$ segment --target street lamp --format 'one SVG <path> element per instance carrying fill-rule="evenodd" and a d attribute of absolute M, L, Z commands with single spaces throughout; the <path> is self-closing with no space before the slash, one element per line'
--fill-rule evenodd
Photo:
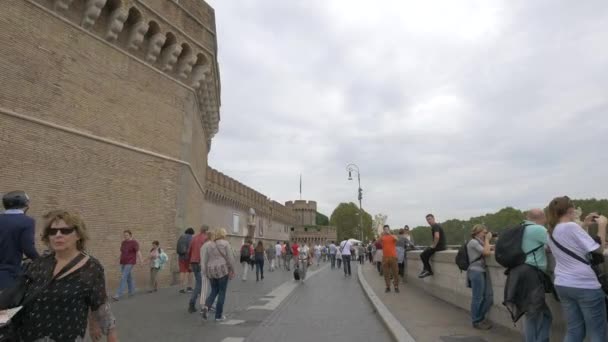
<path fill-rule="evenodd" d="M 352 180 L 352 174 L 354 171 L 357 175 L 358 181 L 358 194 L 359 206 L 360 216 L 359 214 L 360 222 L 360 240 L 363 241 L 363 222 L 362 199 L 362 191 L 360 179 L 360 174 L 359 167 L 355 164 L 352 163 L 347 165 L 346 169 L 348 172 L 348 180 Z"/>

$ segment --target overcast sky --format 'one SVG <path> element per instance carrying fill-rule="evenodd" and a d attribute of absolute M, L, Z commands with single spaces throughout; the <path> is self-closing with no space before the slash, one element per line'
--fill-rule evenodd
<path fill-rule="evenodd" d="M 353 162 L 360 167 L 364 192 L 363 207 L 372 214 L 385 213 L 391 226 L 423 224 L 426 213 L 434 212 L 439 220 L 477 216 L 511 205 L 522 209 L 546 205 L 553 196 L 566 194 L 575 197 L 608 197 L 608 7 L 604 1 L 435 1 L 249 0 L 229 1 L 209 0 L 216 11 L 222 90 L 220 133 L 214 138 L 210 156 L 210 165 L 280 202 L 299 198 L 299 174 L 303 174 L 303 198 L 318 201 L 319 210 L 329 216 L 339 202 L 356 201 L 357 183 L 347 180 L 346 164 Z"/>

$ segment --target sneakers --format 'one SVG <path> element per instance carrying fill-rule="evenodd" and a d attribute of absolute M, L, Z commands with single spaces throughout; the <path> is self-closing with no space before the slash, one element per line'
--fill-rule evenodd
<path fill-rule="evenodd" d="M 224 315 L 223 315 L 219 318 L 216 317 L 215 320 L 217 322 L 222 322 L 226 320 L 228 318 Z"/>
<path fill-rule="evenodd" d="M 192 287 L 188 287 L 186 291 L 190 293 L 193 292 L 193 288 Z"/>
<path fill-rule="evenodd" d="M 183 289 L 182 289 L 178 291 L 180 292 L 178 293 L 184 294 L 187 292 Z"/>
<path fill-rule="evenodd" d="M 395 293 L 399 293 L 399 291 L 400 293 L 399 288 L 396 288 L 394 289 Z"/>
<path fill-rule="evenodd" d="M 418 277 L 421 278 L 421 279 L 426 277 L 434 275 L 432 274 L 434 273 L 427 271 L 422 272 Z"/>
<path fill-rule="evenodd" d="M 385 290 L 385 293 L 389 293 L 391 291 L 390 288 L 387 287 Z"/>
<path fill-rule="evenodd" d="M 201 311 L 201 315 L 203 320 L 207 320 L 208 318 L 208 311 L 209 311 L 207 307 L 205 306 L 204 306 Z"/>
<path fill-rule="evenodd" d="M 473 327 L 476 329 L 481 330 L 488 330 L 492 328 L 492 324 L 485 320 L 482 321 L 477 323 L 473 323 Z"/>
<path fill-rule="evenodd" d="M 112 300 L 116 302 L 117 301 L 119 301 L 119 297 L 117 296 L 112 296 Z"/>
<path fill-rule="evenodd" d="M 196 312 L 196 309 L 194 305 L 189 305 L 188 309 L 188 313 L 191 313 L 189 314 Z"/>

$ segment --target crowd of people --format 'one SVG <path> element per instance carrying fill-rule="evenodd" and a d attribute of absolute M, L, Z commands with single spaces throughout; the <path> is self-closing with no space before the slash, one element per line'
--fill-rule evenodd
<path fill-rule="evenodd" d="M 149 293 L 158 291 L 158 275 L 170 259 L 158 241 L 153 241 L 145 259 L 131 231 L 125 229 L 120 249 L 120 282 L 116 293 L 108 298 L 103 265 L 86 251 L 89 235 L 84 222 L 77 214 L 63 210 L 54 210 L 44 214 L 41 237 L 48 250 L 39 254 L 35 247 L 35 221 L 26 215 L 31 201 L 24 191 L 14 191 L 3 195 L 2 202 L 5 210 L 0 216 L 0 309 L 13 315 L 8 324 L 0 325 L 0 339 L 20 341 L 81 341 L 88 330 L 92 340 L 97 341 L 104 335 L 108 341 L 118 341 L 115 319 L 110 307 L 110 300 L 120 301 L 125 294 L 131 296 L 136 293 L 132 271 L 136 264 L 149 266 Z M 545 300 L 545 293 L 553 293 L 560 302 L 567 325 L 565 342 L 588 340 L 592 342 L 607 341 L 607 304 L 608 280 L 602 271 L 606 246 L 607 218 L 599 213 L 590 213 L 579 223 L 573 202 L 567 197 L 557 197 L 551 201 L 546 209 L 533 209 L 527 212 L 525 221 L 515 227 L 504 230 L 493 244 L 493 233 L 482 223 L 471 228 L 470 239 L 458 252 L 455 263 L 466 272 L 468 285 L 472 292 L 470 314 L 473 328 L 484 330 L 493 328 L 487 316 L 493 304 L 492 281 L 485 258 L 494 254 L 496 261 L 506 268 L 507 280 L 505 285 L 504 302 L 514 322 L 524 317 L 524 338 L 526 342 L 549 342 L 553 316 Z M 293 271 L 295 280 L 304 281 L 309 267 L 329 262 L 332 270 L 342 269 L 346 278 L 352 276 L 351 263 L 367 261 L 375 266 L 380 276 L 384 277 L 386 292 L 400 293 L 399 284 L 407 282 L 407 252 L 416 249 L 408 225 L 394 233 L 387 224 L 378 238 L 365 244 L 353 239 L 310 246 L 304 241 L 278 241 L 274 244 L 248 240 L 237 250 L 233 250 L 224 228 L 211 229 L 204 224 L 197 233 L 189 227 L 178 240 L 176 247 L 180 276 L 179 292 L 190 295 L 187 311 L 191 313 L 199 311 L 205 321 L 212 312 L 216 321 L 226 320 L 223 310 L 229 282 L 237 276 L 237 267 L 240 262 L 240 280 L 246 283 L 249 271 L 255 271 L 256 283 L 264 280 L 264 272 Z M 432 232 L 432 243 L 420 253 L 422 268 L 418 278 L 434 276 L 431 261 L 433 254 L 447 249 L 445 233 L 433 214 L 425 216 Z M 554 270 L 548 270 L 548 253 L 552 254 L 556 264 Z M 23 264 L 23 256 L 31 261 Z M 65 312 L 66 305 L 73 309 Z M 61 324 L 68 320 L 73 324 Z"/>

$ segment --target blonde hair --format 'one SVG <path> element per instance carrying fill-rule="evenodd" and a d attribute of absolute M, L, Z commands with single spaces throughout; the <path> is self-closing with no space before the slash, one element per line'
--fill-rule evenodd
<path fill-rule="evenodd" d="M 224 239 L 226 238 L 227 232 L 225 228 L 219 228 L 215 230 L 215 240 Z"/>
<path fill-rule="evenodd" d="M 471 230 L 471 237 L 474 237 L 482 231 L 485 230 L 487 230 L 487 228 L 485 225 L 481 224 L 475 224 Z"/>
<path fill-rule="evenodd" d="M 207 234 L 207 240 L 211 241 L 215 240 L 216 232 L 212 230 L 208 230 L 210 231 L 207 231 L 206 236 Z"/>
<path fill-rule="evenodd" d="M 42 241 L 48 246 L 50 242 L 49 239 L 49 230 L 54 222 L 61 220 L 63 220 L 70 228 L 74 228 L 79 238 L 76 245 L 79 251 L 84 251 L 86 248 L 86 242 L 90 239 L 84 223 L 78 214 L 70 213 L 65 210 L 52 210 L 44 215 L 43 217 L 45 221 L 42 234 Z"/>

